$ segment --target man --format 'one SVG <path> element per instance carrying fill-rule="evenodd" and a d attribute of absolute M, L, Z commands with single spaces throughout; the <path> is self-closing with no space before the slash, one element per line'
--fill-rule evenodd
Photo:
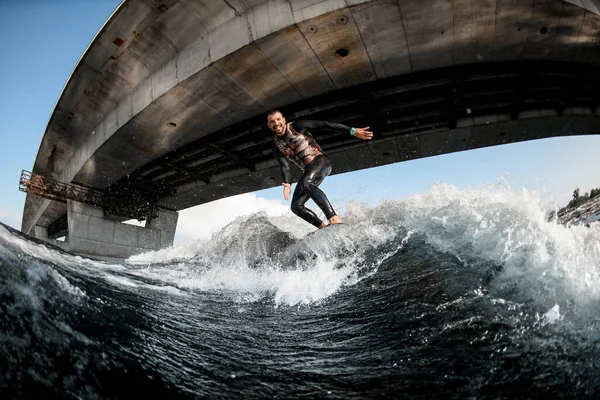
<path fill-rule="evenodd" d="M 373 133 L 368 131 L 369 127 L 361 128 L 351 128 L 342 124 L 322 121 L 302 120 L 287 122 L 280 111 L 274 110 L 267 114 L 267 125 L 275 133 L 274 144 L 274 154 L 281 168 L 283 179 L 284 198 L 288 201 L 291 190 L 291 179 L 290 162 L 294 163 L 304 172 L 297 184 L 292 199 L 291 210 L 301 218 L 320 229 L 326 227 L 325 223 L 318 218 L 316 214 L 304 206 L 310 197 L 323 212 L 330 224 L 339 224 L 344 222 L 336 214 L 327 197 L 318 187 L 321 183 L 331 172 L 331 163 L 311 134 L 310 130 L 330 129 L 346 133 L 364 140 L 372 139 Z"/>

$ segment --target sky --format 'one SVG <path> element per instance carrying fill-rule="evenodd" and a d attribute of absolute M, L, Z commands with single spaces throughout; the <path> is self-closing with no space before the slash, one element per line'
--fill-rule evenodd
<path fill-rule="evenodd" d="M 0 112 L 0 221 L 20 230 L 25 195 L 17 189 L 21 169 L 31 170 L 46 126 L 62 90 L 78 61 L 96 34 L 119 4 L 120 0 L 0 0 Z M 503 178 L 515 192 L 524 189 L 538 191 L 544 201 L 565 205 L 575 188 L 579 187 L 583 193 L 600 186 L 600 135 L 544 139 L 437 156 L 327 177 L 322 186 L 336 209 L 342 213 L 348 201 L 375 204 L 387 199 L 398 199 L 429 190 L 437 182 L 453 184 L 460 189 L 488 186 Z M 265 210 L 274 215 L 289 214 L 289 203 L 284 200 L 280 187 L 237 196 L 181 211 L 175 242 L 183 244 L 205 237 L 237 216 Z"/>

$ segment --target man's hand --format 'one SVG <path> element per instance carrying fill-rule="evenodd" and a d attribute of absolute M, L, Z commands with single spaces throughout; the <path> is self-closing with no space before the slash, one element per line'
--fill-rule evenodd
<path fill-rule="evenodd" d="M 284 189 L 284 199 L 287 200 L 289 199 L 291 191 L 291 185 L 288 183 L 283 183 Z"/>
<path fill-rule="evenodd" d="M 365 127 L 363 128 L 354 128 L 355 132 L 354 136 L 360 139 L 367 140 L 368 140 L 372 139 L 373 135 L 373 133 L 367 129 L 369 129 L 369 127 Z"/>

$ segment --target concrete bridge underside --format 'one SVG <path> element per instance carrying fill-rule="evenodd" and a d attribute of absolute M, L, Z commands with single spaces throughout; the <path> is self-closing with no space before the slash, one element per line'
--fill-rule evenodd
<path fill-rule="evenodd" d="M 176 211 L 225 197 L 280 185 L 279 171 L 271 155 L 272 136 L 265 127 L 265 111 L 279 107 L 290 118 L 337 120 L 351 126 L 371 125 L 377 137 L 366 143 L 332 132 L 316 132 L 316 137 L 334 163 L 334 174 L 417 158 L 506 143 L 563 135 L 600 133 L 600 19 L 597 0 L 411 0 L 390 1 L 340 0 L 174 0 L 168 1 L 126 0 L 115 11 L 85 52 L 66 85 L 49 122 L 32 172 L 117 195 L 122 200 L 85 213 L 100 218 L 126 210 L 133 215 L 149 202 L 157 202 L 170 225 L 150 248 L 172 244 Z M 27 195 L 21 231 L 39 236 L 55 236 L 67 228 L 71 236 L 76 231 L 68 216 L 81 212 L 76 206 Z M 141 252 L 144 233 L 136 233 Z"/>

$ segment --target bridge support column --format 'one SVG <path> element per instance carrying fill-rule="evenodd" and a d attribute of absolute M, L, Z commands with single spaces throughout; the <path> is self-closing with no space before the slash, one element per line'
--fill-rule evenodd
<path fill-rule="evenodd" d="M 68 220 L 68 249 L 73 252 L 84 255 L 123 258 L 152 250 L 158 250 L 172 245 L 174 238 L 178 216 L 177 212 L 159 209 L 159 217 L 154 220 L 147 222 L 145 227 L 130 225 L 111 220 L 105 218 L 102 208 L 88 205 L 78 202 L 68 200 L 67 216 Z"/>
<path fill-rule="evenodd" d="M 145 226 L 147 229 L 160 231 L 160 238 L 161 248 L 168 247 L 173 245 L 176 228 L 178 220 L 178 212 L 164 209 L 159 209 L 159 213 L 158 218 L 147 221 Z"/>
<path fill-rule="evenodd" d="M 34 228 L 34 237 L 44 240 L 48 241 L 48 231 L 46 227 L 41 227 L 43 226 L 36 225 Z"/>
<path fill-rule="evenodd" d="M 33 236 L 38 239 L 39 239 L 66 250 L 69 250 L 68 246 L 65 242 L 54 239 L 49 237 L 48 233 L 48 229 L 49 228 L 37 225 L 34 228 Z"/>

